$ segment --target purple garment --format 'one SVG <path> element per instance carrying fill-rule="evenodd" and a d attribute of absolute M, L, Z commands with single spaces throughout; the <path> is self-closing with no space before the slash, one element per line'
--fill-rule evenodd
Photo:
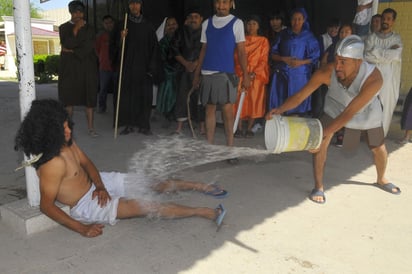
<path fill-rule="evenodd" d="M 311 63 L 293 69 L 283 62 L 277 62 L 275 66 L 270 94 L 269 108 L 276 108 L 283 104 L 286 99 L 299 91 L 309 80 L 320 56 L 320 51 L 318 41 L 310 30 L 302 30 L 300 34 L 295 34 L 289 29 L 285 29 L 280 34 L 271 51 L 271 54 L 276 54 L 282 56 L 292 56 L 298 59 L 311 59 Z M 311 102 L 309 97 L 296 108 L 289 111 L 285 114 L 298 113 L 305 113 L 311 110 Z"/>
<path fill-rule="evenodd" d="M 401 122 L 401 129 L 404 130 L 412 130 L 412 87 L 405 100 L 405 101 L 402 113 Z"/>

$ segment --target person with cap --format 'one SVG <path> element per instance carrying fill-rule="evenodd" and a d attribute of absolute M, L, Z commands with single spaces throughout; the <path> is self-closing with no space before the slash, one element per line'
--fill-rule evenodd
<path fill-rule="evenodd" d="M 69 11 L 71 15 L 71 20 L 59 26 L 59 31 L 61 46 L 58 86 L 58 99 L 63 102 L 70 116 L 73 116 L 73 106 L 86 106 L 86 111 L 88 132 L 90 136 L 94 137 L 98 136 L 94 128 L 94 109 L 97 104 L 98 76 L 98 66 L 97 57 L 95 49 L 95 33 L 93 28 L 84 20 L 85 8 L 83 2 L 74 0 L 68 4 Z"/>
<path fill-rule="evenodd" d="M 393 31 L 393 28 L 397 17 L 397 13 L 394 9 L 388 8 L 381 13 L 381 30 L 370 34 L 365 40 L 365 52 L 364 52 L 366 61 L 375 64 L 381 72 L 385 76 L 381 93 L 379 94 L 384 108 L 384 131 L 386 136 L 389 130 L 392 121 L 392 117 L 398 101 L 400 88 L 402 61 L 402 54 L 403 46 L 401 38 L 399 34 Z"/>
<path fill-rule="evenodd" d="M 222 109 L 227 146 L 233 146 L 234 139 L 233 134 L 234 118 L 233 105 L 236 101 L 237 95 L 238 80 L 235 73 L 234 54 L 235 50 L 237 50 L 242 71 L 245 76 L 241 85 L 248 89 L 251 83 L 247 68 L 247 58 L 245 48 L 245 39 L 244 26 L 242 21 L 230 13 L 231 9 L 234 4 L 234 0 L 214 0 L 215 15 L 204 21 L 202 25 L 202 31 L 201 38 L 202 46 L 199 57 L 199 64 L 196 69 L 194 75 L 193 86 L 198 87 L 201 83 L 201 101 L 206 110 L 206 136 L 207 140 L 210 144 L 214 143 L 216 124 L 216 111 L 218 104 Z M 229 159 L 229 163 L 236 164 L 238 159 Z M 202 73 L 202 81 L 199 80 Z"/>
<path fill-rule="evenodd" d="M 172 45 L 172 50 L 176 60 L 179 62 L 180 66 L 178 77 L 178 81 L 177 97 L 175 109 L 175 114 L 177 121 L 177 126 L 174 133 L 179 135 L 182 131 L 184 122 L 188 120 L 188 111 L 190 111 L 191 117 L 195 116 L 197 121 L 199 122 L 200 134 L 205 134 L 205 120 L 204 107 L 198 104 L 199 100 L 199 89 L 195 89 L 190 96 L 189 110 L 187 106 L 187 101 L 192 85 L 194 74 L 194 72 L 198 65 L 198 59 L 202 45 L 200 41 L 203 18 L 199 9 L 195 7 L 193 7 L 187 11 L 186 20 L 187 23 L 179 30 Z"/>
<path fill-rule="evenodd" d="M 313 166 L 315 186 L 308 198 L 317 203 L 325 203 L 323 177 L 328 148 L 334 133 L 345 126 L 344 148 L 355 148 L 360 141 L 361 133 L 365 133 L 368 145 L 372 152 L 377 172 L 376 186 L 392 194 L 401 194 L 400 189 L 386 179 L 385 174 L 387 163 L 387 151 L 384 143 L 383 120 L 383 113 L 378 95 L 383 84 L 382 73 L 373 65 L 363 61 L 364 44 L 361 38 L 355 35 L 350 35 L 339 42 L 336 48 L 335 62 L 326 65 L 317 70 L 306 85 L 294 95 L 286 100 L 280 107 L 273 109 L 268 113 L 266 118 L 270 119 L 273 114 L 281 114 L 298 105 L 322 84 L 329 85 L 329 90 L 325 99 L 324 114 L 321 118 L 323 129 L 323 139 L 319 149 L 313 151 Z"/>
<path fill-rule="evenodd" d="M 125 128 L 119 133 L 122 135 L 133 133 L 138 127 L 138 132 L 147 135 L 152 135 L 150 120 L 152 110 L 153 94 L 153 83 L 159 84 L 159 73 L 163 71 L 161 64 L 160 52 L 155 30 L 151 22 L 146 19 L 142 13 L 143 2 L 140 0 L 128 0 L 129 13 L 127 19 L 127 25 L 125 30 L 116 29 L 114 33 L 111 45 L 113 49 L 115 62 L 120 64 L 121 54 L 121 41 L 125 40 L 124 50 L 122 78 L 119 107 L 118 125 Z M 123 23 L 118 25 L 123 27 Z"/>

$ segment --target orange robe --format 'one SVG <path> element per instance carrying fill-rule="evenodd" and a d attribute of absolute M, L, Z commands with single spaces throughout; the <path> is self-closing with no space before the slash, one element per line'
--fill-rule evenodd
<path fill-rule="evenodd" d="M 269 43 L 266 37 L 260 36 L 246 36 L 245 46 L 247 57 L 247 71 L 250 73 L 254 72 L 256 74 L 255 79 L 251 81 L 251 85 L 247 91 L 244 101 L 241 114 L 239 119 L 258 118 L 265 116 L 266 106 L 266 86 L 269 81 L 269 68 L 268 64 L 269 50 Z M 243 74 L 239 62 L 238 57 L 236 52 L 235 57 L 235 70 L 238 77 L 240 78 L 238 92 L 238 97 L 234 107 L 235 115 L 237 110 L 241 92 L 241 85 L 243 78 Z"/>

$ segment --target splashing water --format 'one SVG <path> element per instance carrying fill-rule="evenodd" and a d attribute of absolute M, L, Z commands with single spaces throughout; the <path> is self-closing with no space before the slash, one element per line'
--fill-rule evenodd
<path fill-rule="evenodd" d="M 143 172 L 146 177 L 157 179 L 166 179 L 170 174 L 187 168 L 232 158 L 241 157 L 260 156 L 269 154 L 269 151 L 245 147 L 232 147 L 216 145 L 211 145 L 203 141 L 176 137 L 174 138 L 163 138 L 154 142 L 146 142 L 146 148 L 134 154 L 129 163 L 129 171 L 133 173 L 139 173 Z"/>
<path fill-rule="evenodd" d="M 245 147 L 232 147 L 217 145 L 211 145 L 203 141 L 192 139 L 173 137 L 165 137 L 155 141 L 146 141 L 144 149 L 135 153 L 129 162 L 129 170 L 126 180 L 128 193 L 139 193 L 139 197 L 148 196 L 151 191 L 149 186 L 155 182 L 167 179 L 172 174 L 188 168 L 232 158 L 241 157 L 254 157 L 256 158 L 263 157 L 269 153 L 268 151 Z"/>
<path fill-rule="evenodd" d="M 154 192 L 151 187 L 156 183 L 169 178 L 174 173 L 188 168 L 232 158 L 239 157 L 253 157 L 257 161 L 263 158 L 271 152 L 265 150 L 243 147 L 231 147 L 215 145 L 211 145 L 203 141 L 178 137 L 164 137 L 155 141 L 149 141 L 145 142 L 145 148 L 135 153 L 129 162 L 129 170 L 125 180 L 125 187 L 129 197 L 140 199 L 140 201 L 164 201 L 165 197 Z M 150 219 L 157 219 L 156 213 L 149 216 Z M 173 199 L 176 200 L 175 194 Z"/>

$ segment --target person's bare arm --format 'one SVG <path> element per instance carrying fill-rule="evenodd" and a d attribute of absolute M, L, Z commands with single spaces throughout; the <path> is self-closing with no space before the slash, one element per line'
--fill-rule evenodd
<path fill-rule="evenodd" d="M 175 56 L 175 59 L 181 64 L 185 67 L 186 72 L 194 72 L 196 68 L 198 63 L 196 59 L 196 61 L 187 61 L 183 56 L 179 55 Z"/>
<path fill-rule="evenodd" d="M 371 2 L 365 5 L 358 5 L 356 11 L 359 12 L 365 9 L 371 8 L 373 4 L 373 1 L 371 1 Z"/>
<path fill-rule="evenodd" d="M 328 134 L 332 134 L 341 128 L 360 110 L 377 94 L 382 86 L 383 82 L 382 75 L 376 67 L 374 70 L 364 83 L 359 93 L 349 104 L 340 115 L 336 117 L 330 125 L 324 129 L 324 136 L 327 136 Z"/>
<path fill-rule="evenodd" d="M 94 237 L 102 234 L 103 225 L 95 224 L 85 225 L 75 220 L 61 209 L 55 204 L 60 185 L 66 173 L 66 164 L 64 159 L 58 156 L 57 156 L 41 166 L 38 171 L 38 173 L 40 184 L 40 210 L 49 217 L 55 221 L 80 234 L 87 237 Z"/>
<path fill-rule="evenodd" d="M 200 75 L 201 69 L 204 59 L 206 53 L 207 43 L 203 43 L 201 49 L 198 60 L 198 64 L 194 73 L 193 86 L 196 88 L 198 88 L 200 84 Z"/>
<path fill-rule="evenodd" d="M 83 151 L 79 148 L 75 142 L 74 141 L 71 148 L 75 150 L 79 157 L 81 166 L 82 166 L 92 181 L 96 188 L 93 192 L 92 197 L 93 200 L 96 196 L 98 199 L 98 204 L 102 207 L 104 207 L 111 198 L 105 187 L 103 183 L 99 172 L 94 164 Z"/>
<path fill-rule="evenodd" d="M 251 81 L 250 76 L 247 70 L 247 56 L 245 46 L 245 42 L 240 42 L 238 43 L 237 44 L 237 50 L 239 59 L 239 63 L 241 67 L 242 73 L 243 71 L 243 81 L 241 85 L 246 89 L 247 89 L 250 87 Z"/>
<path fill-rule="evenodd" d="M 266 115 L 266 119 L 270 119 L 272 115 L 277 114 L 281 114 L 287 111 L 296 107 L 300 104 L 316 90 L 320 85 L 324 84 L 328 85 L 330 81 L 331 74 L 333 70 L 333 64 L 329 64 L 323 67 L 322 67 L 313 74 L 311 78 L 303 88 L 295 94 L 287 99 L 280 107 L 270 110 L 268 114 Z"/>
<path fill-rule="evenodd" d="M 320 67 L 321 67 L 327 64 L 329 62 L 327 62 L 329 54 L 326 50 L 325 52 L 322 56 L 320 62 Z"/>

